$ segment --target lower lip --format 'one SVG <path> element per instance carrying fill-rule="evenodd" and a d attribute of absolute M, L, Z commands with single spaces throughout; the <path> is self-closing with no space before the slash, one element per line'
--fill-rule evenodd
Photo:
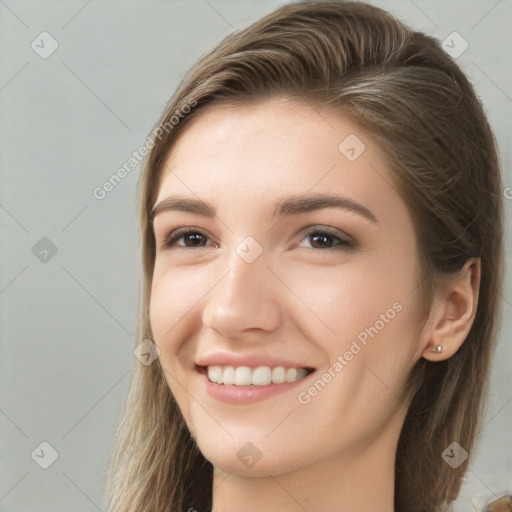
<path fill-rule="evenodd" d="M 313 372 L 295 382 L 278 384 L 273 383 L 263 386 L 233 386 L 218 384 L 210 381 L 206 375 L 202 374 L 200 376 L 206 380 L 206 390 L 209 396 L 220 401 L 233 404 L 248 404 L 257 402 L 269 397 L 285 392 L 303 384 L 307 378 L 311 376 Z"/>

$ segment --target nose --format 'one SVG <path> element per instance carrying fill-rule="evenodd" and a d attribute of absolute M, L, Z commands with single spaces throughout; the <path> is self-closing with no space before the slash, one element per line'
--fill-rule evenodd
<path fill-rule="evenodd" d="M 226 259 L 226 265 L 223 269 L 229 268 L 228 272 L 219 281 L 210 292 L 202 314 L 203 325 L 216 331 L 222 336 L 228 338 L 236 338 L 248 333 L 254 334 L 259 331 L 263 334 L 274 330 L 278 327 L 280 320 L 278 281 L 267 266 L 268 262 L 264 252 L 255 260 L 250 263 L 233 250 L 230 258 Z"/>

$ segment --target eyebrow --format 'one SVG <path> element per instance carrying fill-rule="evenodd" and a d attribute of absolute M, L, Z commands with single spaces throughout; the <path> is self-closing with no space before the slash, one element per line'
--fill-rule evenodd
<path fill-rule="evenodd" d="M 378 220 L 374 213 L 368 208 L 352 199 L 342 195 L 334 194 L 308 194 L 289 197 L 276 203 L 272 218 L 294 215 L 325 208 L 339 208 L 356 213 L 373 223 L 379 225 Z M 155 205 L 151 212 L 150 219 L 153 220 L 156 215 L 163 211 L 179 211 L 197 214 L 211 218 L 216 217 L 216 211 L 214 206 L 207 202 L 202 200 L 183 197 L 168 197 Z"/>
<path fill-rule="evenodd" d="M 153 207 L 150 216 L 151 221 L 159 213 L 163 211 L 179 211 L 192 213 L 212 218 L 216 216 L 216 210 L 212 205 L 202 200 L 191 199 L 179 197 L 168 197 Z"/>
<path fill-rule="evenodd" d="M 307 195 L 293 196 L 277 203 L 275 209 L 273 217 L 277 215 L 280 217 L 302 213 L 325 208 L 341 208 L 356 213 L 375 224 L 379 224 L 377 218 L 371 210 L 351 198 L 342 195 L 332 194 L 309 194 Z"/>

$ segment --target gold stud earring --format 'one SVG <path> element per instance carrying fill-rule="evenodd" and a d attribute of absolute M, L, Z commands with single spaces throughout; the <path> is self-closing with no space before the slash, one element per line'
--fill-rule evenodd
<path fill-rule="evenodd" d="M 432 352 L 438 353 L 442 352 L 443 347 L 441 346 L 443 345 L 438 345 L 432 349 Z"/>

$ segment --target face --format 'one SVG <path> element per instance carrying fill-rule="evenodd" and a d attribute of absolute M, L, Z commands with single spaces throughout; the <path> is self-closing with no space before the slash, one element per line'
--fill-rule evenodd
<path fill-rule="evenodd" d="M 205 457 L 223 471 L 257 476 L 282 474 L 355 456 L 384 438 L 391 447 L 398 436 L 407 406 L 399 398 L 410 370 L 419 356 L 420 303 L 417 288 L 417 239 L 409 211 L 392 184 L 391 173 L 372 138 L 338 112 L 304 105 L 294 100 L 277 99 L 241 106 L 218 104 L 208 107 L 188 126 L 168 156 L 159 186 L 154 221 L 157 251 L 150 300 L 150 323 L 165 377 L 194 438 Z"/>

